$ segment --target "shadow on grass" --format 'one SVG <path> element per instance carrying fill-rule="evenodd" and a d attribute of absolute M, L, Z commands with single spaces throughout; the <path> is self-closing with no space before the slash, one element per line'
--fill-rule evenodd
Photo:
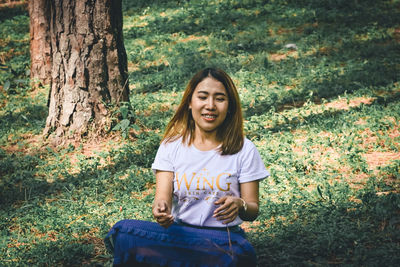
<path fill-rule="evenodd" d="M 1 206 L 12 206 L 15 202 L 28 201 L 33 197 L 42 199 L 49 195 L 72 190 L 87 188 L 95 189 L 100 195 L 105 189 L 100 185 L 106 181 L 111 180 L 107 184 L 107 188 L 114 188 L 113 193 L 124 192 L 139 192 L 145 189 L 146 184 L 153 181 L 153 177 L 142 176 L 136 177 L 133 173 L 126 180 L 116 179 L 109 179 L 117 174 L 138 166 L 149 168 L 159 145 L 160 137 L 155 134 L 149 133 L 134 144 L 130 144 L 111 152 L 108 157 L 112 164 L 100 167 L 100 158 L 84 159 L 87 161 L 81 164 L 79 173 L 70 173 L 70 163 L 67 159 L 61 162 L 61 158 L 52 158 L 52 156 L 56 156 L 55 152 L 50 151 L 29 155 L 25 155 L 19 152 L 15 153 L 9 153 L 0 149 L 0 190 Z M 45 176 L 52 181 L 45 181 Z M 51 160 L 53 165 L 46 161 Z M 61 154 L 66 151 L 60 151 Z M 79 150 L 75 153 L 79 154 Z"/>
<path fill-rule="evenodd" d="M 0 216 L 3 218 L 0 223 L 0 230 L 3 236 L 1 240 L 6 245 L 0 252 L 7 251 L 7 255 L 15 259 L 16 265 L 30 262 L 35 265 L 52 266 L 56 265 L 69 266 L 83 266 L 85 261 L 92 267 L 96 261 L 101 263 L 110 258 L 106 255 L 99 255 L 104 248 L 102 237 L 98 238 L 95 236 L 106 234 L 109 229 L 108 217 L 121 210 L 112 208 L 114 204 L 115 199 L 119 206 L 126 201 L 131 205 L 135 205 L 130 198 L 132 193 L 146 190 L 149 183 L 153 183 L 153 173 L 137 173 L 142 167 L 136 166 L 148 166 L 154 155 L 159 142 L 159 136 L 143 136 L 143 140 L 133 146 L 131 144 L 109 153 L 105 158 L 109 159 L 111 163 L 105 166 L 100 166 L 100 159 L 86 159 L 80 164 L 81 170 L 77 173 L 71 173 L 69 163 L 62 156 L 63 151 L 55 152 L 50 151 L 29 155 L 21 153 L 8 153 L 0 149 Z M 92 212 L 93 203 L 97 203 L 94 208 L 98 205 L 107 205 L 103 216 Z M 137 211 L 148 207 L 142 202 L 143 207 L 133 207 Z M 142 153 L 138 154 L 137 148 L 141 148 Z"/>
<path fill-rule="evenodd" d="M 48 109 L 46 106 L 30 103 L 31 99 L 26 99 L 25 103 L 23 103 L 23 107 L 17 111 L 11 110 L 6 111 L 5 114 L 0 116 L 0 121 L 2 122 L 0 126 L 0 133 L 2 137 L 10 133 L 16 133 L 23 129 L 28 129 L 37 133 L 41 131 L 45 124 L 45 119 L 48 113 Z"/>
<path fill-rule="evenodd" d="M 336 26 L 336 31 L 341 29 L 337 26 L 357 29 L 361 29 L 366 25 L 377 23 L 384 26 L 392 26 L 399 22 L 399 3 L 396 1 L 387 2 L 383 1 L 367 0 L 362 1 L 352 0 L 328 0 L 324 1 L 312 0 L 288 0 L 288 6 L 299 8 L 307 8 L 315 11 L 315 19 L 320 22 L 330 24 L 334 27 Z"/>
<path fill-rule="evenodd" d="M 11 19 L 16 16 L 21 15 L 28 15 L 28 5 L 27 1 L 7 1 L 10 3 L 5 4 L 2 2 L 0 9 L 0 22 L 3 21 L 7 19 Z"/>
<path fill-rule="evenodd" d="M 255 116 L 255 121 L 250 120 L 248 123 L 246 133 L 247 137 L 256 139 L 260 136 L 267 135 L 271 133 L 290 131 L 300 128 L 306 125 L 309 127 L 322 127 L 325 129 L 336 129 L 345 123 L 349 121 L 348 117 L 352 112 L 356 112 L 360 110 L 372 108 L 381 109 L 383 110 L 386 107 L 391 104 L 393 105 L 400 100 L 400 92 L 383 97 L 379 97 L 370 105 L 361 104 L 360 106 L 350 108 L 350 110 L 334 109 L 325 110 L 324 112 L 316 114 L 311 112 L 307 115 L 302 115 L 289 118 L 284 117 L 284 119 L 267 128 L 260 122 L 264 118 Z"/>
<path fill-rule="evenodd" d="M 93 256 L 94 248 L 92 244 L 82 244 L 80 240 L 75 242 L 72 240 L 65 241 L 63 240 L 51 241 L 53 240 L 43 240 L 38 243 L 34 244 L 32 248 L 24 251 L 23 259 L 26 263 L 29 258 L 29 262 L 33 263 L 38 266 L 104 266 L 100 264 L 97 265 L 92 262 Z"/>
<path fill-rule="evenodd" d="M 257 252 L 260 266 L 304 266 L 315 265 L 319 266 L 334 265 L 371 266 L 396 266 L 400 259 L 400 216 L 398 208 L 400 204 L 400 194 L 391 194 L 378 196 L 373 188 L 367 188 L 358 193 L 362 203 L 359 204 L 343 199 L 317 203 L 301 202 L 297 199 L 288 204 L 267 204 L 261 209 L 265 214 L 261 213 L 260 220 L 265 220 L 268 225 L 259 227 L 248 235 Z"/>
<path fill-rule="evenodd" d="M 273 108 L 294 101 L 307 99 L 311 91 L 316 99 L 336 97 L 344 92 L 352 92 L 362 89 L 386 86 L 398 81 L 400 71 L 399 67 L 400 45 L 388 31 L 394 30 L 400 22 L 400 12 L 395 3 L 375 1 L 305 1 L 301 2 L 291 1 L 286 4 L 262 4 L 257 2 L 239 3 L 222 3 L 217 6 L 195 3 L 191 6 L 183 1 L 176 1 L 184 15 L 170 17 L 155 16 L 146 27 L 132 27 L 125 32 L 125 39 L 142 38 L 149 44 L 161 36 L 167 37 L 174 33 L 182 33 L 186 35 L 207 36 L 214 39 L 211 50 L 201 51 L 197 46 L 185 45 L 173 46 L 173 52 L 166 55 L 170 64 L 167 68 L 163 65 L 142 67 L 130 75 L 142 84 L 135 92 L 150 92 L 183 88 L 188 79 L 199 69 L 209 65 L 221 67 L 231 73 L 242 71 L 254 72 L 265 76 L 269 82 L 278 77 L 284 80 L 296 79 L 301 71 L 305 77 L 298 90 L 283 98 L 273 99 L 266 88 L 267 99 L 246 110 L 246 116 L 261 114 Z M 238 61 L 239 56 L 245 56 L 281 52 L 285 43 L 296 42 L 303 53 L 315 46 L 318 50 L 328 48 L 329 52 L 317 51 L 314 55 L 275 62 L 265 62 L 265 58 L 248 64 Z M 142 11 L 149 7 L 161 11 L 172 7 L 165 2 L 136 6 Z M 283 33 L 278 37 L 273 35 L 268 31 L 281 29 Z M 245 15 L 237 10 L 259 11 L 258 16 L 251 12 Z M 284 12 L 297 12 L 295 16 L 289 16 Z M 232 12 L 219 12 L 223 10 L 229 10 Z M 368 34 L 366 29 L 372 29 Z M 316 26 L 304 26 L 316 24 Z"/>

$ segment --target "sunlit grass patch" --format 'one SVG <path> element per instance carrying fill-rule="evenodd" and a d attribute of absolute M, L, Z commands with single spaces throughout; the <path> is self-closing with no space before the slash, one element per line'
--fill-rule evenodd
<path fill-rule="evenodd" d="M 332 118 L 324 116 L 321 120 L 317 117 L 324 114 L 309 106 L 298 109 L 293 109 L 294 113 L 301 114 L 302 109 L 311 109 L 309 116 L 314 120 L 293 125 L 294 129 L 289 132 L 284 129 L 271 135 L 265 132 L 265 139 L 261 138 L 256 143 L 272 172 L 271 182 L 263 182 L 262 190 L 263 194 L 262 204 L 263 210 L 268 216 L 261 215 L 260 221 L 265 222 L 266 228 L 261 226 L 260 232 L 268 232 L 273 244 L 278 245 L 273 239 L 279 240 L 278 235 L 283 235 L 284 240 L 290 238 L 283 234 L 284 229 L 295 227 L 298 235 L 305 230 L 310 234 L 306 228 L 307 224 L 317 228 L 316 222 L 303 214 L 307 210 L 312 210 L 321 216 L 332 212 L 346 221 L 352 217 L 347 217 L 347 213 L 362 212 L 362 206 L 368 205 L 363 194 L 354 196 L 355 192 L 368 192 L 371 181 L 375 181 L 376 196 L 389 195 L 398 191 L 398 185 L 394 184 L 397 171 L 396 167 L 388 167 L 393 175 L 389 179 L 387 174 L 370 172 L 368 162 L 359 158 L 357 154 L 367 153 L 371 150 L 380 150 L 375 146 L 369 147 L 355 140 L 368 140 L 363 129 L 381 127 L 381 120 L 394 122 L 393 118 L 387 118 L 385 113 L 374 104 L 358 107 L 357 113 L 336 115 L 332 114 Z M 260 254 L 265 262 L 273 261 L 278 252 L 274 249 L 275 253 Z M 397 136 L 391 132 L 398 130 L 391 130 L 380 133 L 380 139 L 385 139 L 389 136 Z M 269 220 L 276 214 L 287 214 L 284 221 Z M 362 229 L 369 219 L 363 215 L 357 220 Z M 353 229 L 343 227 L 341 231 L 346 231 L 351 237 Z M 386 159 L 388 164 L 398 154 L 391 154 Z M 326 226 L 326 231 L 336 231 L 334 226 Z M 340 213 L 340 206 L 346 209 L 345 213 Z M 290 124 L 290 115 L 288 111 L 286 116 Z M 335 249 L 332 253 L 337 254 L 340 250 Z M 390 109 L 396 109 L 395 105 L 391 104 Z M 328 217 L 324 224 L 330 224 Z M 388 225 L 385 218 L 382 225 Z M 376 246 L 372 246 L 367 250 L 372 250 Z M 291 244 L 292 249 L 297 245 Z M 387 231 L 382 227 L 380 231 Z M 304 224 L 301 228 L 298 223 Z M 263 151 L 269 151 L 266 155 Z M 351 121 L 357 122 L 352 125 Z M 374 135 L 373 131 L 368 134 Z"/>

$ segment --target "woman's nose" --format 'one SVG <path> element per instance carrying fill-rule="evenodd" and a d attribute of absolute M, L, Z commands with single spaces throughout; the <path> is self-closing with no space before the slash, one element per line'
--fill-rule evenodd
<path fill-rule="evenodd" d="M 211 110 L 215 109 L 215 102 L 213 98 L 211 96 L 207 101 L 206 109 L 207 107 L 207 109 L 211 109 Z"/>

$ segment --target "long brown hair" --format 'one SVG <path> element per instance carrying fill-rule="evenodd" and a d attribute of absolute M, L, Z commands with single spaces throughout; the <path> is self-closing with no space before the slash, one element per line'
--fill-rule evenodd
<path fill-rule="evenodd" d="M 235 85 L 230 77 L 223 70 L 215 68 L 206 68 L 196 73 L 189 82 L 185 90 L 180 104 L 176 112 L 167 127 L 162 141 L 171 142 L 181 137 L 182 137 L 182 141 L 189 145 L 193 144 L 194 136 L 195 124 L 191 113 L 189 109 L 189 105 L 191 101 L 193 93 L 198 84 L 207 77 L 211 77 L 217 80 L 223 84 L 227 92 L 229 102 L 227 115 L 223 123 L 217 128 L 217 139 L 222 142 L 219 150 L 222 155 L 230 155 L 239 152 L 242 148 L 244 142 L 243 123 L 243 118 L 239 96 Z"/>

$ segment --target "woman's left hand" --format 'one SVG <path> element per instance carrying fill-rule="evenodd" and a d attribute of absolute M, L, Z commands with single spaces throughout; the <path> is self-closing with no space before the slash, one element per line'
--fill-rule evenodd
<path fill-rule="evenodd" d="M 224 196 L 215 202 L 216 205 L 220 205 L 214 212 L 213 217 L 217 218 L 217 220 L 222 221 L 224 221 L 221 223 L 227 224 L 235 220 L 238 215 L 239 215 L 239 211 L 243 204 L 240 198 L 232 196 Z"/>

